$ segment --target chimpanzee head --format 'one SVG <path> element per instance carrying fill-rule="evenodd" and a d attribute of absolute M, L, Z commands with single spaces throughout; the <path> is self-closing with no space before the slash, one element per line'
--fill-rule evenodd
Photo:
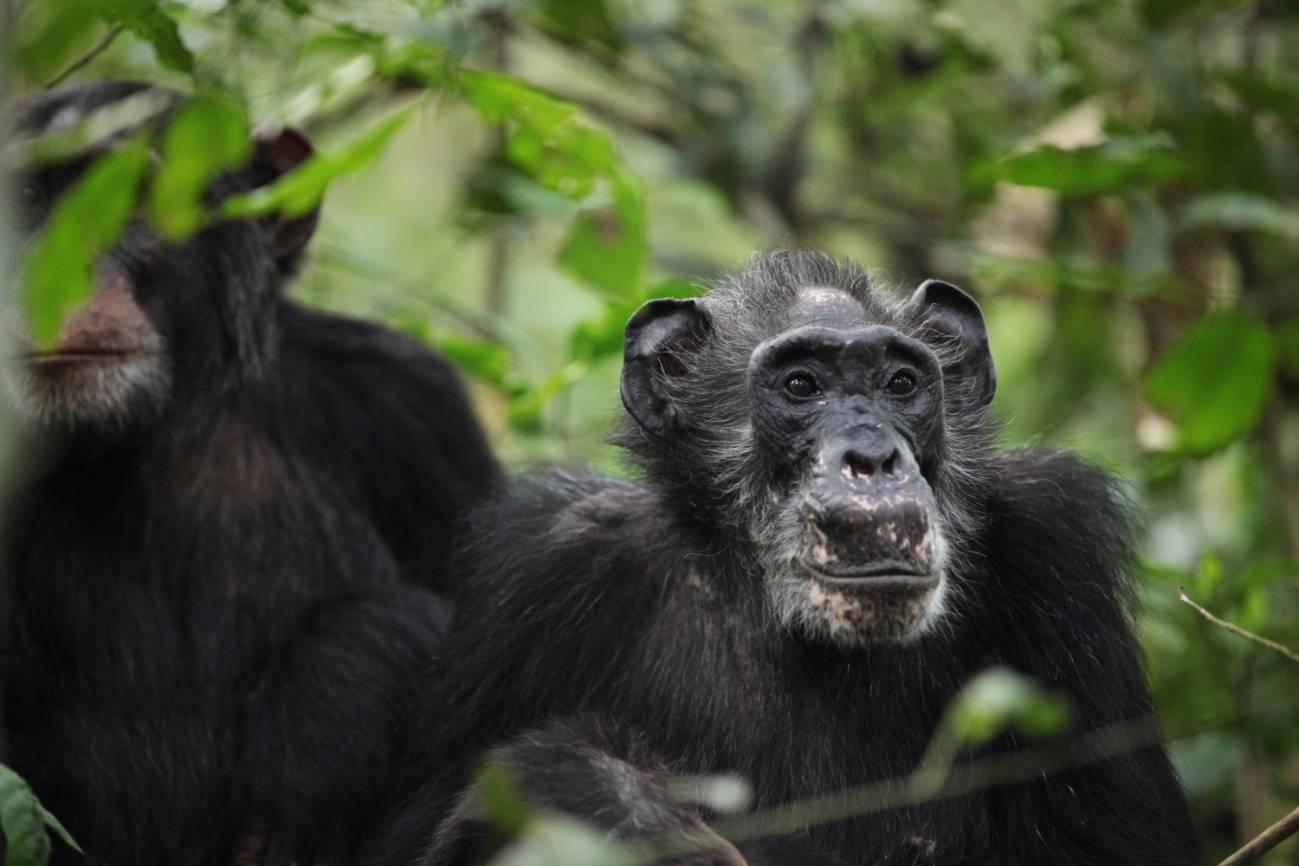
<path fill-rule="evenodd" d="M 23 414 L 52 431 L 102 439 L 147 430 L 172 413 L 223 392 L 263 370 L 275 347 L 275 313 L 282 284 L 294 269 L 317 220 L 315 211 L 299 218 L 227 221 L 211 225 L 181 243 L 164 242 L 141 218 L 131 220 L 115 247 L 97 258 L 93 295 L 68 318 L 53 346 L 36 348 L 21 336 L 22 352 L 10 390 Z M 133 119 L 69 158 L 28 164 L 18 175 L 20 227 L 30 237 L 40 231 L 60 199 L 100 157 L 132 135 L 155 136 L 185 99 L 179 94 L 136 82 L 104 82 L 44 92 L 17 108 L 17 135 L 28 139 L 70 128 L 93 126 L 94 118 L 113 114 Z M 310 156 L 311 146 L 296 132 L 285 130 L 257 138 L 249 165 L 220 175 L 207 188 L 204 201 L 210 206 L 231 195 L 264 185 Z"/>
<path fill-rule="evenodd" d="M 759 257 L 746 269 L 697 300 L 662 299 L 649 302 L 632 317 L 626 331 L 622 401 L 640 429 L 628 441 L 673 499 L 740 535 L 756 556 L 770 608 L 782 623 L 811 638 L 848 646 L 914 640 L 941 620 L 953 597 L 953 564 L 963 555 L 977 524 L 984 410 L 994 394 L 995 376 L 980 309 L 967 294 L 947 283 L 928 280 L 903 304 L 877 291 L 865 273 L 816 253 L 785 252 Z"/>

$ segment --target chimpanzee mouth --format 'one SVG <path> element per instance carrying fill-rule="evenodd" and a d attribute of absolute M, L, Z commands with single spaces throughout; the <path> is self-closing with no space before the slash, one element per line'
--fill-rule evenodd
<path fill-rule="evenodd" d="M 45 352 L 28 352 L 21 357 L 24 362 L 40 367 L 48 367 L 95 364 L 104 365 L 118 364 L 144 357 L 149 353 L 135 348 L 61 348 Z"/>
<path fill-rule="evenodd" d="M 818 582 L 842 588 L 923 589 L 934 587 L 939 581 L 938 576 L 916 563 L 892 559 L 886 559 L 867 563 L 853 564 L 837 564 L 833 566 L 815 565 L 805 560 L 800 563 Z"/>

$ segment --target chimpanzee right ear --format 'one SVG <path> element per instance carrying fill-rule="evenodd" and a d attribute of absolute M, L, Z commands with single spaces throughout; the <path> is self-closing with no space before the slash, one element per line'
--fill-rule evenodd
<path fill-rule="evenodd" d="M 270 183 L 299 166 L 314 155 L 314 148 L 304 134 L 290 128 L 282 128 L 257 134 L 254 139 L 255 162 L 266 176 L 265 183 Z M 313 235 L 319 220 L 319 206 L 306 213 L 289 217 L 277 215 L 270 224 L 271 254 L 280 264 L 291 264 Z"/>
<path fill-rule="evenodd" d="M 620 389 L 623 403 L 629 413 L 646 432 L 656 436 L 667 436 L 684 430 L 685 422 L 671 392 L 672 380 L 687 374 L 683 355 L 700 347 L 711 331 L 711 320 L 701 303 L 694 299 L 663 298 L 646 302 L 630 319 L 626 327 L 624 343 L 624 360 Z"/>

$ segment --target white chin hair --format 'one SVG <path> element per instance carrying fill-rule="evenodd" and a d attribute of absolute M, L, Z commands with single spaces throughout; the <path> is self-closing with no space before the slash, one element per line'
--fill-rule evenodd
<path fill-rule="evenodd" d="M 137 416 L 161 405 L 170 393 L 171 377 L 169 368 L 160 356 L 150 355 L 108 363 L 71 365 L 41 369 L 21 363 L 10 366 L 5 377 L 8 395 L 18 414 L 44 426 L 66 428 L 91 427 L 113 429 L 125 427 Z"/>
<path fill-rule="evenodd" d="M 949 580 L 942 575 L 933 587 L 900 597 L 895 593 L 881 593 L 864 586 L 860 591 L 848 590 L 827 585 L 792 564 L 786 572 L 767 575 L 768 598 L 774 613 L 783 626 L 816 641 L 849 648 L 883 644 L 907 644 L 919 639 L 939 625 L 948 611 Z"/>

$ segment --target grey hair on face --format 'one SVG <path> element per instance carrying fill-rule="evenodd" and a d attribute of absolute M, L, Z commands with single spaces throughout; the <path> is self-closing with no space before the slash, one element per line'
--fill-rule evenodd
<path fill-rule="evenodd" d="M 78 365 L 61 369 L 39 369 L 28 363 L 14 364 L 7 369 L 5 391 L 18 415 L 44 427 L 63 430 L 91 428 L 110 433 L 122 432 L 133 420 L 154 415 L 167 402 L 172 386 L 171 368 L 161 353 L 153 352 L 139 355 L 115 363 Z"/>
<path fill-rule="evenodd" d="M 954 581 L 950 576 L 953 550 L 941 511 L 935 515 L 931 528 L 936 585 L 926 593 L 893 598 L 875 593 L 869 597 L 823 584 L 808 572 L 802 561 L 817 541 L 813 536 L 819 532 L 808 518 L 809 510 L 817 507 L 813 499 L 802 491 L 790 495 L 771 488 L 766 499 L 769 504 L 762 515 L 754 515 L 751 532 L 760 560 L 768 611 L 780 626 L 816 641 L 849 648 L 885 643 L 909 643 L 942 628 L 953 609 Z"/>

